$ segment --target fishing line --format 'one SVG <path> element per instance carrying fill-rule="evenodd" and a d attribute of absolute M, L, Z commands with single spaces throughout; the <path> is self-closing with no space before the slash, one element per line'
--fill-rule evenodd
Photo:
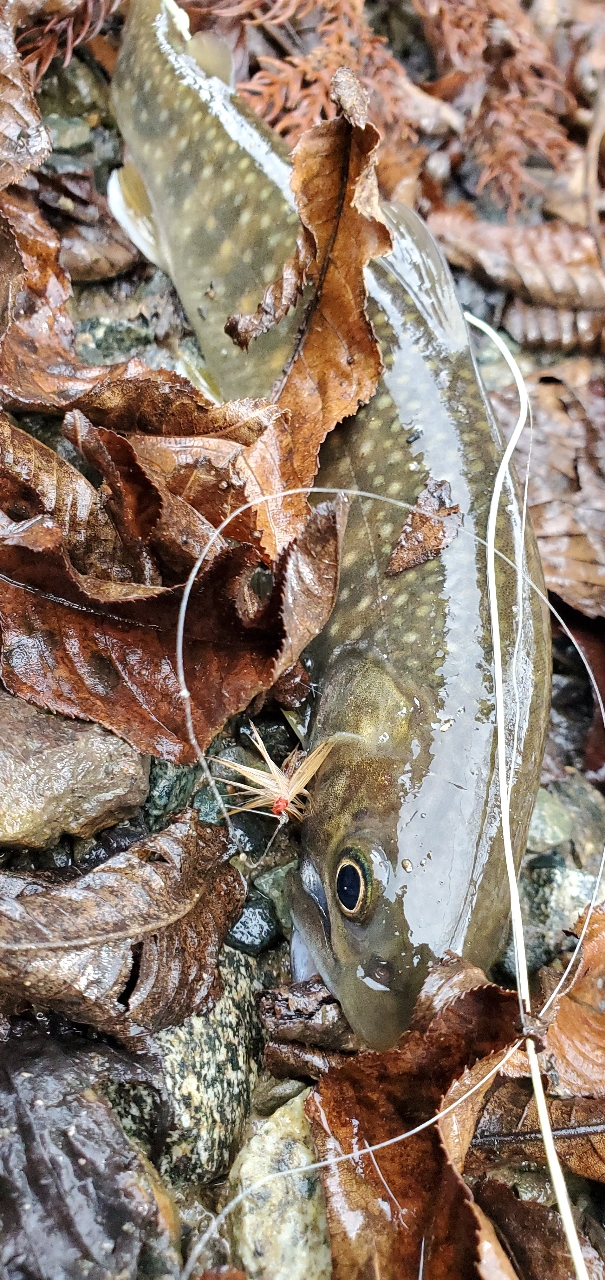
<path fill-rule="evenodd" d="M 495 539 L 500 500 L 505 479 L 512 483 L 509 466 L 527 419 L 529 408 L 529 397 L 520 369 L 502 339 L 488 324 L 466 312 L 465 317 L 468 322 L 488 335 L 506 360 L 514 375 L 520 399 L 519 417 L 507 445 L 499 466 L 491 497 L 487 531 L 487 575 L 494 663 L 498 773 L 502 830 L 511 904 L 511 913 L 518 991 L 527 1015 L 531 1016 L 531 1001 L 521 906 L 512 842 L 510 819 L 510 796 L 507 773 L 504 696 L 504 675 L 502 661 L 500 626 L 495 566 Z M 556 1150 L 534 1040 L 528 1036 L 525 1042 L 547 1162 L 566 1238 L 578 1280 L 589 1280 L 580 1244 L 564 1177 Z M 523 573 L 523 565 L 517 567 L 518 582 Z"/>

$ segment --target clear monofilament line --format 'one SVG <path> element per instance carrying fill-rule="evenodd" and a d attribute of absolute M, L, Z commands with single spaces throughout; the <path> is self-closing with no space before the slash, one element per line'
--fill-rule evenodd
<path fill-rule="evenodd" d="M 519 368 L 502 339 L 488 324 L 466 312 L 465 320 L 489 336 L 505 359 L 514 375 L 520 398 L 520 414 L 499 466 L 491 498 L 487 534 L 487 571 L 494 663 L 498 772 L 503 840 L 509 883 L 512 923 L 519 993 L 527 1014 L 531 1014 L 531 1002 L 521 909 L 510 824 L 510 796 L 507 772 L 504 699 L 504 678 L 502 660 L 498 598 L 495 567 L 495 541 L 500 500 L 505 479 L 512 483 L 509 468 L 513 453 L 526 423 L 529 410 L 529 397 Z M 549 1170 L 565 1234 L 578 1280 L 589 1280 L 581 1248 L 564 1177 L 556 1150 L 534 1041 L 529 1036 L 525 1042 L 540 1125 Z M 524 573 L 522 563 L 516 567 L 518 577 Z"/>

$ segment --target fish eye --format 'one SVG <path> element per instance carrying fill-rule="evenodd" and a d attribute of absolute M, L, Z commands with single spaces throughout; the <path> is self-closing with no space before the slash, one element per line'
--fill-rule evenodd
<path fill-rule="evenodd" d="M 345 916 L 358 919 L 363 915 L 369 901 L 369 895 L 370 874 L 365 860 L 357 849 L 353 847 L 348 847 L 343 852 L 337 867 L 335 881 L 336 896 L 340 909 Z"/>

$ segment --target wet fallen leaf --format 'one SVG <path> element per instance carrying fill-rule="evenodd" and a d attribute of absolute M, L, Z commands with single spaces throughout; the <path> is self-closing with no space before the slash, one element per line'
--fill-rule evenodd
<path fill-rule="evenodd" d="M 416 500 L 417 509 L 409 513 L 390 558 L 386 572 L 392 576 L 433 559 L 455 539 L 461 523 L 460 507 L 452 504 L 450 484 L 446 481 L 436 481 L 429 478 L 425 489 Z"/>
<path fill-rule="evenodd" d="M 4 1187 L 2 1217 L 2 1261 L 5 1275 L 36 1275 L 41 1280 L 55 1280 L 80 1273 L 96 1280 L 118 1275 L 124 1280 L 136 1280 L 143 1272 L 177 1280 L 180 1273 L 179 1220 L 170 1196 L 149 1161 L 129 1142 L 119 1121 L 97 1087 L 106 1078 L 134 1083 L 143 1079 L 148 1087 L 156 1086 L 140 1064 L 102 1045 L 91 1047 L 70 1037 L 59 1043 L 46 1036 L 30 1034 L 3 1045 L 0 1075 L 0 1122 L 3 1134 L 0 1175 Z"/>
<path fill-rule="evenodd" d="M 520 1199 L 511 1187 L 490 1177 L 483 1180 L 474 1188 L 475 1198 L 496 1226 L 500 1237 L 505 1243 L 519 1275 L 525 1280 L 575 1280 L 577 1273 L 568 1248 L 560 1215 L 557 1211 L 535 1201 Z M 602 1280 L 604 1273 L 603 1262 L 586 1237 L 579 1233 L 582 1254 L 590 1280 Z"/>
<path fill-rule="evenodd" d="M 310 264 L 301 250 L 299 282 L 304 276 L 312 289 L 294 349 L 281 379 L 274 388 L 273 397 L 282 409 L 290 411 L 294 467 L 302 485 L 310 484 L 316 472 L 319 446 L 335 425 L 372 397 L 381 369 L 380 351 L 365 311 L 366 293 L 362 269 L 372 257 L 390 251 L 390 235 L 379 214 L 374 169 L 378 134 L 372 125 L 366 123 L 367 98 L 354 76 L 343 67 L 333 82 L 342 115 L 305 133 L 294 152 L 292 184 L 303 225 L 315 239 L 315 255 Z M 231 335 L 241 332 L 246 346 L 248 319 L 235 317 L 229 322 Z M 275 310 L 275 285 L 266 294 L 262 320 Z M 288 263 L 288 298 L 294 297 L 293 266 Z"/>
<path fill-rule="evenodd" d="M 427 221 L 450 262 L 484 278 L 530 302 L 543 306 L 579 310 L 603 310 L 605 306 L 605 279 L 594 238 L 590 231 L 556 220 L 532 226 L 490 223 L 477 220 L 466 205 L 432 212 Z"/>
<path fill-rule="evenodd" d="M 471 1178 L 494 1172 L 500 1163 L 521 1165 L 525 1162 L 546 1167 L 546 1155 L 530 1078 L 496 1081 L 483 1106 L 463 1165 L 465 1174 Z M 547 1104 L 557 1152 L 563 1164 L 577 1174 L 601 1182 L 605 1182 L 605 1102 L 601 1099 L 547 1097 Z"/>
<path fill-rule="evenodd" d="M 20 179 L 31 167 L 40 164 L 50 151 L 51 145 L 48 133 L 42 122 L 29 77 L 15 46 L 14 33 L 14 24 L 18 17 L 18 5 L 4 5 L 0 20 L 0 190 Z"/>
<path fill-rule="evenodd" d="M 175 642 L 181 588 L 109 582 L 79 574 L 69 560 L 60 530 L 49 517 L 41 516 L 0 530 L 0 570 L 5 580 L 0 605 L 3 644 L 1 660 L 2 677 L 8 690 L 62 714 L 97 720 L 144 751 L 178 763 L 196 759 L 189 739 L 176 671 Z M 190 598 L 184 637 L 185 676 L 191 695 L 191 712 L 197 740 L 203 750 L 229 717 L 270 686 L 291 665 L 328 619 L 337 587 L 344 505 L 336 502 L 315 509 L 302 533 L 276 564 L 270 595 L 261 599 L 254 589 L 254 574 L 261 556 L 250 547 L 236 545 L 219 553 L 196 582 Z"/>
<path fill-rule="evenodd" d="M 599 906 L 593 911 L 583 943 L 574 981 L 569 990 L 557 1000 L 555 1016 L 546 1034 L 546 1052 L 555 1067 L 558 1083 L 557 1091 L 564 1095 L 605 1098 L 605 1010 L 603 1006 L 603 987 L 605 980 L 605 907 Z M 573 930 L 579 935 L 583 921 L 581 916 Z"/>
<path fill-rule="evenodd" d="M 74 348 L 74 328 L 66 305 L 71 294 L 69 279 L 59 262 L 60 243 L 56 233 L 45 220 L 30 194 L 12 189 L 0 195 L 0 209 L 13 231 L 25 268 L 25 279 L 15 301 L 12 320 L 5 336 L 0 355 L 0 395 L 4 407 L 42 409 L 65 406 L 105 375 L 106 370 L 80 364 Z"/>
<path fill-rule="evenodd" d="M 533 426 L 528 497 L 532 521 L 537 537 L 547 586 L 570 605 L 591 617 L 605 614 L 605 472 L 602 459 L 603 435 L 601 424 L 589 416 L 574 389 L 557 375 L 564 370 L 561 366 L 527 378 L 533 414 Z M 512 388 L 491 393 L 491 401 L 506 434 L 510 434 L 518 413 L 517 391 Z M 530 438 L 526 431 L 516 453 L 516 463 L 521 476 L 525 474 Z"/>
<path fill-rule="evenodd" d="M 355 1150 L 355 1160 L 330 1167 L 323 1176 L 335 1280 L 352 1280 L 380 1273 L 386 1280 L 414 1280 L 419 1275 L 465 1280 L 480 1276 L 511 1280 L 513 1273 L 489 1224 L 479 1215 L 470 1192 L 446 1155 L 434 1125 L 410 1139 L 364 1155 L 365 1147 L 397 1136 L 433 1115 L 451 1081 L 488 1046 L 488 1053 L 504 1046 L 514 1035 L 514 995 L 492 987 L 477 969 L 464 976 L 465 966 L 454 959 L 432 973 L 432 990 L 425 992 L 419 1020 L 428 1022 L 426 1031 L 411 1030 L 404 1035 L 395 1049 L 384 1053 L 361 1052 L 325 1075 L 305 1105 L 320 1158 Z M 353 1237 L 347 1226 L 353 1219 L 357 1226 Z"/>
<path fill-rule="evenodd" d="M 132 581 L 135 576 L 135 566 L 108 515 L 101 495 L 79 471 L 30 434 L 17 427 L 4 415 L 0 413 L 0 508 L 10 521 L 24 521 L 43 513 L 51 517 L 63 535 L 65 547 L 74 566 L 81 574 L 91 574 L 96 578 L 123 582 Z"/>
<path fill-rule="evenodd" d="M 65 1013 L 73 1020 L 93 1025 L 130 1044 L 145 1043 L 145 1032 L 176 1024 L 210 1005 L 220 992 L 216 966 L 221 941 L 242 907 L 246 892 L 240 873 L 227 862 L 232 847 L 220 828 L 199 825 L 194 810 L 185 811 L 166 831 L 136 843 L 81 878 L 45 888 L 22 877 L 0 872 L 0 989 L 12 999 Z"/>
<path fill-rule="evenodd" d="M 217 406 L 178 374 L 149 370 L 136 359 L 110 373 L 76 404 L 94 424 L 130 436 L 141 462 L 160 476 L 170 492 L 183 499 L 216 525 L 239 507 L 287 488 L 300 488 L 300 481 L 293 468 L 293 448 L 287 413 L 266 401 L 246 399 Z M 309 511 L 303 494 L 269 503 L 261 502 L 233 522 L 228 531 L 231 537 L 256 538 L 267 559 L 274 560 L 300 530 Z"/>

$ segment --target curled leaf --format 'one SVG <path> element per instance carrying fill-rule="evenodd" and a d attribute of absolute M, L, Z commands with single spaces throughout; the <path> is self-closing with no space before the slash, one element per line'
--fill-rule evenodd
<path fill-rule="evenodd" d="M 40 164 L 50 152 L 51 146 L 49 135 L 42 122 L 29 77 L 15 46 L 13 23 L 17 16 L 17 6 L 5 5 L 0 20 L 0 190 L 19 181 L 30 168 Z"/>
<path fill-rule="evenodd" d="M 335 86 L 342 106 L 342 115 L 305 133 L 294 152 L 292 184 L 303 226 L 315 241 L 315 256 L 304 268 L 311 290 L 293 352 L 272 394 L 281 409 L 289 411 L 294 448 L 292 463 L 302 485 L 310 484 L 316 471 L 319 446 L 331 428 L 371 398 L 382 368 L 379 347 L 365 312 L 366 292 L 362 269 L 371 258 L 391 250 L 391 237 L 379 214 L 374 168 L 378 134 L 371 124 L 350 123 L 343 101 L 345 94 L 356 119 L 361 119 L 357 81 L 345 68 Z M 238 333 L 241 320 L 229 322 Z"/>
<path fill-rule="evenodd" d="M 561 1090 L 568 1094 L 601 1098 L 605 1097 L 605 1014 L 602 995 L 605 972 L 605 907 L 594 908 L 583 943 L 580 960 L 573 983 L 557 1003 L 555 1016 L 547 1032 L 546 1048 L 554 1063 Z M 580 934 L 583 917 L 575 924 L 575 932 Z"/>
<path fill-rule="evenodd" d="M 221 942 L 244 902 L 245 890 L 239 872 L 225 862 L 231 847 L 219 827 L 200 827 L 191 809 L 160 834 L 145 839 L 75 881 L 43 888 L 5 872 L 0 881 L 0 992 L 18 1000 L 63 1012 L 76 1021 L 88 1023 L 127 1042 L 144 1038 L 145 1032 L 172 1025 L 207 1006 L 218 995 L 216 965 Z"/>
<path fill-rule="evenodd" d="M 0 396 L 5 407 L 25 409 L 45 409 L 63 407 L 88 389 L 107 370 L 81 364 L 74 349 L 74 327 L 66 305 L 72 292 L 69 279 L 59 262 L 60 243 L 56 234 L 43 217 L 30 194 L 13 189 L 0 195 L 0 211 L 7 220 L 14 234 L 25 268 L 23 285 L 16 299 L 12 319 L 0 351 Z"/>

